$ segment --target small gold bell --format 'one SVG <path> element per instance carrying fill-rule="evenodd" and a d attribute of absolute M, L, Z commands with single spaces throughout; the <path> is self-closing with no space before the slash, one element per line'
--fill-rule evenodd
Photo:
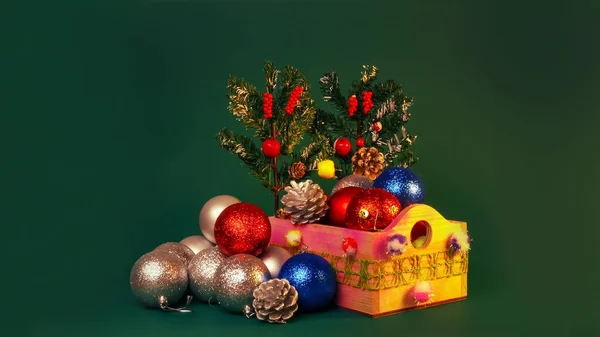
<path fill-rule="evenodd" d="M 367 219 L 369 215 L 369 214 L 368 210 L 364 209 L 360 209 L 358 214 L 361 219 Z"/>

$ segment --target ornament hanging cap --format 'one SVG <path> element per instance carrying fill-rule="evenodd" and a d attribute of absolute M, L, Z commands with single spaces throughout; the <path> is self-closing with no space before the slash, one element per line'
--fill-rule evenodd
<path fill-rule="evenodd" d="M 159 305 L 161 310 L 168 312 L 180 312 L 185 313 L 192 312 L 192 310 L 187 308 L 192 301 L 193 297 L 189 295 L 186 296 L 186 301 L 184 306 L 180 308 L 174 308 L 169 306 L 168 300 L 166 296 L 160 296 L 159 299 Z"/>

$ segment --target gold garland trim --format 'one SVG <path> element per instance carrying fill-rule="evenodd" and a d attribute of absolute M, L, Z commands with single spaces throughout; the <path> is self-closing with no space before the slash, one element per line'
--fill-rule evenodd
<path fill-rule="evenodd" d="M 325 253 L 307 250 L 306 252 L 314 253 L 326 259 L 337 273 L 337 279 L 338 283 L 365 290 L 381 290 L 414 284 L 419 281 L 429 281 L 463 275 L 468 272 L 468 252 L 458 252 L 454 254 L 449 251 L 441 251 L 422 254 L 393 256 L 384 260 L 372 260 L 347 258 Z M 272 244 L 286 249 L 295 255 L 299 253 L 301 249 Z"/>

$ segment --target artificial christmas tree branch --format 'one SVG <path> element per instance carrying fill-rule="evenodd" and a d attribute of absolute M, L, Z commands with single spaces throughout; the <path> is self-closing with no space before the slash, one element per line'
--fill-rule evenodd
<path fill-rule="evenodd" d="M 321 144 L 328 139 L 311 134 L 311 141 L 307 147 L 298 151 L 296 149 L 306 133 L 310 133 L 316 114 L 314 102 L 310 97 L 310 87 L 304 75 L 296 68 L 287 65 L 280 72 L 271 62 L 266 62 L 263 68 L 265 75 L 265 91 L 260 94 L 257 88 L 240 78 L 230 77 L 227 85 L 229 93 L 229 111 L 248 129 L 254 130 L 254 136 L 262 142 L 261 150 L 249 138 L 241 136 L 225 129 L 217 135 L 221 147 L 237 155 L 266 188 L 273 192 L 275 212 L 279 209 L 279 194 L 292 178 L 299 181 L 302 166 L 313 167 L 318 159 L 325 158 L 328 149 Z M 290 176 L 291 170 L 295 177 Z"/>
<path fill-rule="evenodd" d="M 355 139 L 355 151 L 362 147 L 374 147 L 383 153 L 388 166 L 397 166 L 408 167 L 416 163 L 418 159 L 411 151 L 411 147 L 417 137 L 407 132 L 405 126 L 410 119 L 408 109 L 412 104 L 413 100 L 404 94 L 400 85 L 391 79 L 375 84 L 378 74 L 378 69 L 374 66 L 363 66 L 360 79 L 352 82 L 347 98 L 341 94 L 339 78 L 334 71 L 325 74 L 320 80 L 320 87 L 325 101 L 333 104 L 337 111 L 332 113 L 319 109 L 316 119 L 315 128 L 329 138 L 330 145 L 343 138 Z M 336 159 L 342 169 L 341 177 L 354 173 L 350 159 L 353 154 L 339 155 Z"/>

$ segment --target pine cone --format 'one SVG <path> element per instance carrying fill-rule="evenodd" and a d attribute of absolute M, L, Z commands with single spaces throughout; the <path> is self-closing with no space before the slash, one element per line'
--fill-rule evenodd
<path fill-rule="evenodd" d="M 298 292 L 286 279 L 272 279 L 259 285 L 253 292 L 254 299 L 252 304 L 257 318 L 270 323 L 284 323 L 293 316 L 298 309 L 297 301 L 298 299 Z"/>
<path fill-rule="evenodd" d="M 304 177 L 306 173 L 306 166 L 301 162 L 296 162 L 289 167 L 288 172 L 290 176 L 294 179 L 300 179 Z"/>
<path fill-rule="evenodd" d="M 319 219 L 324 216 L 328 208 L 327 201 L 327 196 L 321 187 L 317 184 L 313 184 L 312 180 L 308 180 L 298 183 L 291 181 L 290 186 L 284 187 L 287 194 L 282 197 L 281 202 L 285 205 L 284 212 L 290 217 L 292 224 L 300 224 L 302 225 L 315 222 Z"/>
<path fill-rule="evenodd" d="M 385 161 L 384 154 L 378 151 L 378 149 L 374 147 L 366 148 L 363 147 L 356 151 L 352 158 L 352 163 L 353 173 L 357 175 L 362 175 L 367 177 L 371 180 L 375 180 L 381 173 L 385 167 Z"/>

